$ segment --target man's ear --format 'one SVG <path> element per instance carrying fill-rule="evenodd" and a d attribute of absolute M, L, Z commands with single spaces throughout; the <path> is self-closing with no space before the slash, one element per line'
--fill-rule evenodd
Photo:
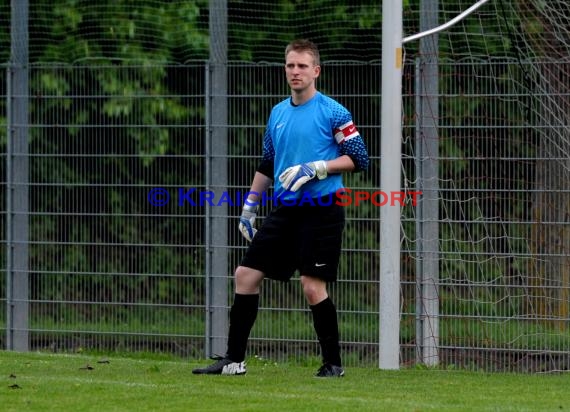
<path fill-rule="evenodd" d="M 319 77 L 321 71 L 321 67 L 320 65 L 316 65 L 314 68 L 314 72 L 315 78 Z"/>

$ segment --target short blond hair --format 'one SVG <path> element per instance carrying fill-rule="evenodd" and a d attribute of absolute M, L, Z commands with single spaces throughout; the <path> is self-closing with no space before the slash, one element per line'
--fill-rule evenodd
<path fill-rule="evenodd" d="M 320 67 L 320 54 L 317 46 L 312 41 L 305 39 L 298 39 L 293 41 L 288 44 L 285 50 L 285 60 L 288 54 L 292 51 L 301 52 L 307 52 L 313 55 L 315 65 Z"/>

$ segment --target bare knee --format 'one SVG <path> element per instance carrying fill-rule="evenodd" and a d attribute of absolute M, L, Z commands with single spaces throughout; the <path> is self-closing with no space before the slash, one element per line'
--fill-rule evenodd
<path fill-rule="evenodd" d="M 243 294 L 258 294 L 260 290 L 260 286 L 264 276 L 263 272 L 258 270 L 243 266 L 238 266 L 235 271 L 234 277 L 235 281 L 235 289 L 236 293 Z"/>
<path fill-rule="evenodd" d="M 307 300 L 310 305 L 315 305 L 326 299 L 328 295 L 326 287 L 326 282 L 320 279 L 312 277 L 306 276 L 301 276 L 301 282 L 305 296 Z"/>

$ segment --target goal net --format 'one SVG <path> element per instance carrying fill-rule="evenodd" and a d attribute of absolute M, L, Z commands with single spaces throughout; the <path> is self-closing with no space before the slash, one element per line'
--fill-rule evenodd
<path fill-rule="evenodd" d="M 404 313 L 410 307 L 409 328 L 416 331 L 413 341 L 405 342 L 416 349 L 416 360 L 427 363 L 478 364 L 494 369 L 525 370 L 566 369 L 568 365 L 569 332 L 570 242 L 570 22 L 566 1 L 491 1 L 451 28 L 423 41 L 406 45 L 407 69 L 404 81 L 405 105 L 413 115 L 405 117 L 404 133 L 410 164 L 404 158 L 403 169 L 414 169 L 405 183 L 411 187 L 428 188 L 426 204 L 410 214 L 404 242 L 415 264 L 404 284 Z M 445 23 L 472 5 L 472 1 L 423 2 L 439 5 L 438 24 Z M 418 3 L 406 9 L 408 21 L 421 22 L 423 17 Z M 413 34 L 421 30 L 417 24 L 405 25 L 406 34 Z M 411 220 L 428 229 L 413 232 Z M 434 189 L 439 195 L 434 198 L 428 196 Z M 418 318 L 426 317 L 418 328 Z"/>

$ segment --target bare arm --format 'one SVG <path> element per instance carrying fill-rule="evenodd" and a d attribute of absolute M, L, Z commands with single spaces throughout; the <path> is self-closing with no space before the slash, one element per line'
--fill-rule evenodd
<path fill-rule="evenodd" d="M 331 174 L 335 173 L 350 172 L 354 170 L 355 166 L 351 158 L 347 155 L 343 155 L 335 159 L 326 161 L 327 173 Z"/>
<path fill-rule="evenodd" d="M 271 185 L 273 181 L 272 179 L 260 172 L 256 172 L 253 179 L 250 190 L 247 197 L 247 202 L 253 204 L 258 204 L 262 193 L 267 191 Z"/>

